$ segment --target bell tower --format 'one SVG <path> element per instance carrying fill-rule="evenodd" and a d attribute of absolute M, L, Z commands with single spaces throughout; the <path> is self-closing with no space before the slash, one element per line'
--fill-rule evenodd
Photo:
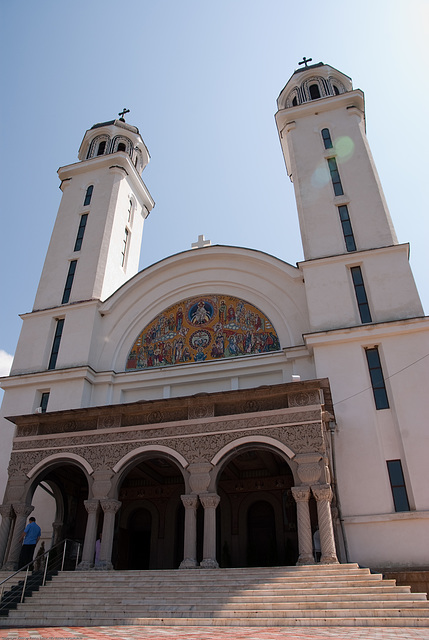
<path fill-rule="evenodd" d="M 155 204 L 141 177 L 141 173 L 149 161 L 149 154 L 137 128 L 126 123 L 124 117 L 126 109 L 117 120 L 96 124 L 86 132 L 78 153 L 79 162 L 62 167 L 58 171 L 61 182 L 62 197 L 35 300 L 34 310 L 56 307 L 67 304 L 96 299 L 104 300 L 138 272 L 138 268 L 144 221 Z"/>
<path fill-rule="evenodd" d="M 422 316 L 423 312 L 408 261 L 409 246 L 398 242 L 366 136 L 364 94 L 360 89 L 354 89 L 350 77 L 322 62 L 310 65 L 305 57 L 278 97 L 276 122 L 288 174 L 294 186 L 305 260 L 300 265 L 304 274 L 312 330 L 324 330 Z"/>

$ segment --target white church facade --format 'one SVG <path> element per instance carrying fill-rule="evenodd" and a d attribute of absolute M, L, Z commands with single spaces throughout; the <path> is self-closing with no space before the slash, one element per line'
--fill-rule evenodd
<path fill-rule="evenodd" d="M 102 532 L 100 566 L 104 569 L 157 569 L 314 563 L 313 534 L 319 527 L 322 563 L 356 562 L 369 567 L 402 569 L 429 566 L 429 487 L 427 417 L 429 321 L 424 315 L 408 261 L 409 245 L 398 243 L 366 137 L 364 97 L 346 75 L 323 63 L 297 69 L 279 96 L 276 121 L 287 171 L 294 185 L 305 259 L 295 267 L 266 253 L 239 247 L 205 245 L 174 255 L 138 272 L 143 225 L 155 203 L 140 176 L 150 157 L 137 128 L 120 119 L 92 126 L 84 135 L 77 161 L 58 170 L 63 194 L 32 312 L 23 315 L 23 325 L 10 376 L 3 379 L 2 431 L 3 503 L 0 508 L 0 565 L 11 570 L 18 561 L 21 534 L 30 512 L 43 519 L 44 504 L 53 509 L 49 534 L 54 542 L 66 537 L 83 542 L 82 568 L 93 567 L 95 541 Z"/>

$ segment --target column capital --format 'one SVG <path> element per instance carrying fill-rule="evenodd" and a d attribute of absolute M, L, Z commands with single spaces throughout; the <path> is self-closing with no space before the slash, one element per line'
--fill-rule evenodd
<path fill-rule="evenodd" d="M 119 509 L 120 508 L 122 503 L 120 501 L 112 499 L 103 499 L 99 501 L 101 502 L 100 503 L 104 513 L 111 513 L 115 514 Z"/>
<path fill-rule="evenodd" d="M 199 497 L 204 509 L 209 508 L 214 508 L 214 509 L 218 506 L 220 499 L 219 495 L 215 494 L 201 494 Z"/>
<path fill-rule="evenodd" d="M 298 502 L 308 502 L 310 497 L 310 487 L 308 486 L 299 486 L 295 487 L 291 487 L 291 489 L 293 496 L 297 503 Z"/>
<path fill-rule="evenodd" d="M 185 509 L 191 509 L 196 510 L 198 505 L 198 496 L 193 494 L 189 494 L 191 495 L 182 495 L 180 496 Z"/>
<path fill-rule="evenodd" d="M 3 504 L 1 505 L 0 506 L 0 515 L 4 518 L 9 518 L 13 517 L 13 512 L 12 505 L 10 504 Z"/>
<path fill-rule="evenodd" d="M 31 514 L 35 507 L 31 505 L 27 505 L 26 503 L 15 503 L 17 504 L 13 504 L 13 509 L 16 515 L 18 516 L 22 516 L 27 517 Z"/>
<path fill-rule="evenodd" d="M 84 505 L 87 512 L 88 513 L 97 513 L 98 510 L 100 506 L 100 501 L 97 499 L 90 499 L 84 501 Z"/>
<path fill-rule="evenodd" d="M 333 496 L 331 486 L 328 484 L 323 484 L 321 485 L 311 485 L 311 489 L 316 501 L 325 501 L 330 502 Z"/>

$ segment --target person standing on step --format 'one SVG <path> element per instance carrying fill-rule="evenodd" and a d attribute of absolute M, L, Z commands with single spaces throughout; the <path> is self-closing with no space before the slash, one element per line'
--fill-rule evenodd
<path fill-rule="evenodd" d="M 95 547 L 95 565 L 96 567 L 99 566 L 100 562 L 101 541 L 102 536 L 101 532 L 96 542 Z"/>
<path fill-rule="evenodd" d="M 26 565 L 32 561 L 36 545 L 40 538 L 41 534 L 41 528 L 37 525 L 34 517 L 30 517 L 29 522 L 25 528 L 20 540 L 23 541 L 18 564 L 20 568 Z"/>
<path fill-rule="evenodd" d="M 314 533 L 313 538 L 314 558 L 316 563 L 320 562 L 321 554 L 321 548 L 320 535 L 319 528 L 317 527 Z"/>

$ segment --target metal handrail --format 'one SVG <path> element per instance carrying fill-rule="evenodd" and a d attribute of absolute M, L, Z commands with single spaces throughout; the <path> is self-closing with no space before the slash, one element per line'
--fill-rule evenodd
<path fill-rule="evenodd" d="M 49 559 L 53 551 L 58 550 L 63 545 L 61 557 L 61 562 L 50 566 L 50 571 L 54 572 L 58 570 L 63 571 L 65 565 L 67 548 L 71 545 L 77 545 L 77 551 L 74 566 L 75 570 L 79 562 L 80 551 L 82 545 L 78 542 L 70 539 L 66 539 L 51 547 L 50 549 L 22 567 L 0 582 L 0 611 L 8 608 L 11 601 L 3 602 L 3 596 L 5 593 L 5 585 L 20 573 L 25 571 L 25 575 L 19 602 L 22 603 L 25 598 L 25 592 L 28 582 L 30 567 L 37 562 L 44 563 L 44 568 L 42 581 L 36 586 L 45 586 L 48 576 Z M 17 591 L 14 595 L 14 600 L 16 603 L 18 596 Z"/>

